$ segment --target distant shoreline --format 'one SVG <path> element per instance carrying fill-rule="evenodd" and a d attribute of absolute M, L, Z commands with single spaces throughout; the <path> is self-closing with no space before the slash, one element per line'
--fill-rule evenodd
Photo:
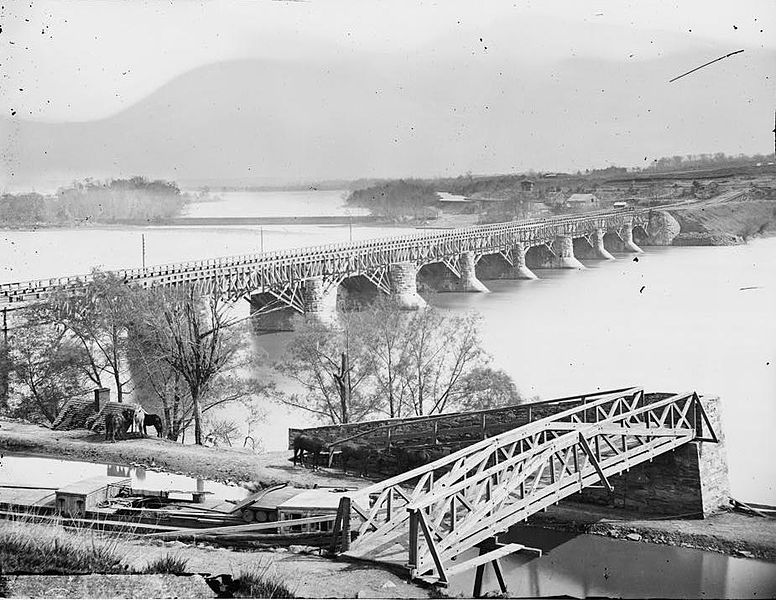
<path fill-rule="evenodd" d="M 150 221 L 144 220 L 119 220 L 108 222 L 94 222 L 48 223 L 20 224 L 16 226 L 0 225 L 0 230 L 13 231 L 26 231 L 83 228 L 90 229 L 128 227 L 200 226 L 293 225 L 387 225 L 378 217 L 368 215 L 346 216 L 319 215 L 321 216 L 288 216 L 266 217 L 178 217 Z"/>

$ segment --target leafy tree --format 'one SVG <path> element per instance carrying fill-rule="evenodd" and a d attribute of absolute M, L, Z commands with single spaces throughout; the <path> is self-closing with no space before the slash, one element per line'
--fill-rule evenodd
<path fill-rule="evenodd" d="M 81 365 L 84 359 L 82 348 L 67 337 L 65 330 L 47 324 L 39 325 L 29 324 L 17 328 L 10 340 L 9 361 L 14 376 L 15 388 L 13 413 L 24 418 L 52 423 L 67 400 L 84 392 Z"/>

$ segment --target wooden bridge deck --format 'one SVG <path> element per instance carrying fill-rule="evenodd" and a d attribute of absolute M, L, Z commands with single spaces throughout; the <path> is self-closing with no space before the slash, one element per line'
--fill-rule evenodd
<path fill-rule="evenodd" d="M 694 440 L 718 441 L 696 393 L 675 394 L 662 399 L 646 398 L 642 388 L 632 388 L 592 398 L 574 407 L 476 443 L 432 463 L 347 495 L 341 502 L 335 528 L 340 550 L 347 556 L 407 567 L 412 577 L 446 585 L 450 574 L 467 568 L 455 559 L 470 548 L 494 544 L 495 536 L 550 505 L 593 485 L 611 489 L 608 478 Z M 468 566 L 479 566 L 476 558 Z"/>

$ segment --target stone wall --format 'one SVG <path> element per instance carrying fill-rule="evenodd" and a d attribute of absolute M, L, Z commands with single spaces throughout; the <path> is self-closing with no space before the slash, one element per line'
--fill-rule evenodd
<path fill-rule="evenodd" d="M 720 443 L 694 441 L 637 466 L 624 473 L 608 478 L 614 489 L 611 495 L 602 489 L 587 488 L 569 499 L 586 502 L 613 506 L 652 515 L 705 517 L 727 504 L 730 496 L 725 440 L 720 417 L 718 399 L 703 397 L 701 401 Z"/>

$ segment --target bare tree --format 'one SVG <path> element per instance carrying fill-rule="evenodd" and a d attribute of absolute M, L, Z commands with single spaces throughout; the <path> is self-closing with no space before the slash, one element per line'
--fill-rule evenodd
<path fill-rule="evenodd" d="M 173 413 L 165 417 L 180 425 L 179 431 L 184 431 L 193 421 L 195 444 L 203 444 L 202 422 L 204 412 L 225 404 L 264 394 L 268 386 L 252 378 L 238 376 L 234 372 L 243 366 L 239 352 L 243 339 L 241 324 L 229 317 L 228 304 L 219 292 L 201 297 L 192 287 L 173 289 L 156 289 L 140 295 L 135 303 L 133 333 L 138 346 L 133 355 L 148 353 L 138 364 L 146 365 L 144 371 L 147 379 L 168 412 Z"/>
<path fill-rule="evenodd" d="M 276 365 L 277 371 L 304 386 L 304 394 L 280 393 L 280 400 L 289 405 L 305 409 L 332 423 L 346 423 L 382 412 L 392 417 L 435 414 L 455 410 L 465 410 L 518 403 L 520 398 L 508 374 L 488 367 L 490 358 L 481 348 L 478 332 L 478 318 L 473 315 L 458 315 L 432 308 L 412 313 L 400 310 L 390 302 L 379 302 L 358 312 L 341 314 L 339 327 L 312 320 L 300 320 L 294 336 Z"/>
<path fill-rule="evenodd" d="M 275 367 L 278 372 L 301 385 L 304 390 L 303 395 L 282 391 L 277 394 L 278 399 L 285 404 L 309 411 L 332 423 L 346 423 L 361 419 L 375 410 L 370 396 L 363 385 L 372 372 L 371 359 L 363 349 L 362 337 L 352 334 L 350 322 L 344 314 L 339 326 L 324 323 L 314 319 L 298 318 L 295 324 L 295 333 Z"/>
<path fill-rule="evenodd" d="M 127 362 L 127 344 L 128 324 L 131 318 L 129 303 L 131 291 L 128 285 L 115 274 L 94 269 L 91 279 L 79 290 L 58 290 L 48 302 L 38 307 L 34 319 L 40 323 L 52 323 L 60 327 L 83 348 L 85 360 L 80 364 L 83 374 L 96 386 L 103 387 L 102 375 L 107 374 L 114 382 L 118 401 L 122 403 L 125 393 L 131 392 L 129 370 Z"/>

